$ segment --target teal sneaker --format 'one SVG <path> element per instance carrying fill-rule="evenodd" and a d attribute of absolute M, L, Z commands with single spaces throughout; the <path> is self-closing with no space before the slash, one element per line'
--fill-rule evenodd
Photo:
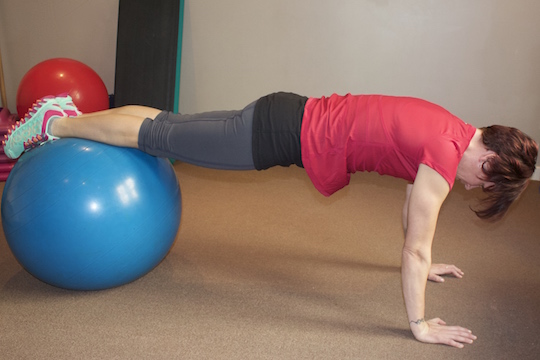
<path fill-rule="evenodd" d="M 22 153 L 50 141 L 58 139 L 58 137 L 51 135 L 48 128 L 51 120 L 67 116 L 53 96 L 49 96 L 39 100 L 33 105 L 23 119 L 15 123 L 5 136 L 5 140 L 2 143 L 4 148 L 4 152 L 9 158 L 14 159 L 18 158 Z"/>
<path fill-rule="evenodd" d="M 81 115 L 82 115 L 82 113 L 77 107 L 74 103 L 71 96 L 67 93 L 64 93 L 57 96 L 56 99 L 57 102 L 68 117 L 75 117 Z"/>

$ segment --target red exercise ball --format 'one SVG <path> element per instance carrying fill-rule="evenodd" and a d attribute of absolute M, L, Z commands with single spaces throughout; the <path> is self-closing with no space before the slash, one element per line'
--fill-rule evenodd
<path fill-rule="evenodd" d="M 42 62 L 34 66 L 26 73 L 18 87 L 17 96 L 17 109 L 18 115 L 22 118 L 28 110 L 38 99 L 51 95 L 58 95 L 67 93 L 72 97 L 74 104 L 78 107 L 81 112 L 86 113 L 109 109 L 109 101 L 107 89 L 102 80 L 96 72 L 88 66 L 81 62 L 75 60 L 64 58 L 54 58 Z"/>

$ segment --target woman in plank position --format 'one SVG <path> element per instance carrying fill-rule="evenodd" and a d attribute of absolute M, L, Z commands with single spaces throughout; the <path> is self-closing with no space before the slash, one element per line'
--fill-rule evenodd
<path fill-rule="evenodd" d="M 64 137 L 79 137 L 118 146 L 137 148 L 152 155 L 171 158 L 201 166 L 221 169 L 262 170 L 278 165 L 287 166 L 294 164 L 304 168 L 315 187 L 325 196 L 329 196 L 348 184 L 350 175 L 358 171 L 373 171 L 411 181 L 407 187 L 402 219 L 405 235 L 402 257 L 402 287 L 410 327 L 416 339 L 423 342 L 448 344 L 460 348 L 476 339 L 470 330 L 459 326 L 448 326 L 439 318 L 425 320 L 425 290 L 427 280 L 442 282 L 441 274 L 462 277 L 463 273 L 455 265 L 431 264 L 431 248 L 440 207 L 457 179 L 469 190 L 480 186 L 487 195 L 481 208 L 474 211 L 482 219 L 499 219 L 525 189 L 534 171 L 538 152 L 538 144 L 517 129 L 500 126 L 492 126 L 478 129 L 464 122 L 437 105 L 415 98 L 374 95 L 353 95 L 310 98 L 288 93 L 276 93 L 261 98 L 239 111 L 210 112 L 192 115 L 181 115 L 142 106 L 129 106 L 88 114 L 81 114 L 67 95 L 41 99 L 9 133 L 4 142 L 4 151 L 10 158 L 17 158 L 24 152 L 49 141 Z"/>

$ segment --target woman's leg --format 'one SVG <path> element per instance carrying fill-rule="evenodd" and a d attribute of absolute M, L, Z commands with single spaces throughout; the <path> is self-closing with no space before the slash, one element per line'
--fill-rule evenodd
<path fill-rule="evenodd" d="M 14 127 L 4 142 L 4 151 L 10 158 L 17 158 L 25 151 L 57 138 L 74 137 L 92 140 L 118 146 L 137 148 L 152 155 L 177 159 L 196 165 L 222 169 L 254 169 L 252 150 L 252 127 L 255 102 L 240 111 L 230 111 L 212 112 L 190 115 L 182 115 L 142 106 L 127 106 L 68 118 L 55 98 L 49 97 L 39 103 L 34 112 L 17 126 Z"/>
<path fill-rule="evenodd" d="M 152 155 L 177 159 L 195 165 L 220 169 L 254 170 L 252 151 L 252 127 L 255 102 L 240 111 L 222 111 L 208 112 L 190 115 L 183 115 L 141 106 L 129 106 L 82 115 L 74 118 L 65 117 L 54 120 L 50 127 L 50 134 L 57 137 L 77 137 L 119 146 L 137 148 Z"/>
<path fill-rule="evenodd" d="M 73 118 L 63 117 L 54 120 L 49 129 L 51 135 L 58 137 L 77 137 L 119 146 L 136 148 L 155 156 L 172 158 L 196 165 L 213 168 L 246 170 L 254 169 L 252 153 L 252 129 L 254 102 L 241 111 L 219 111 L 188 115 L 176 114 L 142 106 L 127 106 L 78 116 Z"/>
<path fill-rule="evenodd" d="M 161 110 L 143 106 L 125 106 L 123 107 L 92 113 L 85 114 L 72 118 L 64 117 L 55 119 L 51 124 L 49 128 L 50 134 L 59 138 L 66 137 L 74 137 L 87 139 L 105 143 L 112 145 L 136 148 L 138 147 L 138 136 L 141 125 L 146 118 L 153 120 L 161 111 Z"/>
<path fill-rule="evenodd" d="M 152 155 L 162 157 L 172 158 L 195 165 L 212 168 L 234 170 L 250 170 L 255 169 L 252 152 L 252 135 L 254 110 L 256 101 L 239 111 L 224 111 L 208 112 L 190 115 L 175 114 L 168 112 L 162 112 L 156 116 L 154 120 L 146 119 L 140 128 L 138 144 L 139 149 Z"/>
<path fill-rule="evenodd" d="M 65 112 L 57 98 L 47 97 L 37 102 L 30 110 L 28 114 L 11 128 L 3 141 L 4 153 L 9 157 L 14 159 L 19 157 L 23 152 L 40 145 L 45 142 L 62 137 L 78 137 L 120 146 L 137 147 L 137 135 L 143 121 L 147 118 L 153 119 L 161 110 L 140 106 L 129 106 L 76 116 L 76 111 Z"/>
<path fill-rule="evenodd" d="M 196 165 L 222 169 L 239 169 L 243 170 L 254 169 L 252 153 L 252 130 L 254 102 L 241 111 L 230 111 L 210 112 L 191 115 L 182 115 L 143 106 L 128 106 L 70 117 L 63 113 L 54 99 L 47 99 L 31 118 L 27 119 L 6 138 L 4 150 L 9 157 L 16 158 L 24 151 L 56 138 L 74 137 L 92 140 L 116 146 L 136 148 L 155 156 L 173 158 Z"/>

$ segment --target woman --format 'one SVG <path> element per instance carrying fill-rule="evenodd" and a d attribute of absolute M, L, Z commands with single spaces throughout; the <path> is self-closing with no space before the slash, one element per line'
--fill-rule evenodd
<path fill-rule="evenodd" d="M 402 279 L 403 293 L 410 327 L 415 337 L 422 342 L 446 344 L 460 348 L 476 339 L 469 329 L 457 326 L 448 326 L 440 319 L 424 320 L 426 280 L 442 281 L 439 275 L 448 274 L 460 277 L 464 274 L 453 265 L 431 265 L 431 247 L 440 208 L 457 178 L 469 189 L 481 186 L 488 195 L 482 208 L 475 211 L 480 218 L 497 219 L 503 216 L 511 204 L 525 189 L 535 168 L 539 145 L 517 129 L 499 126 L 477 129 L 465 123 L 437 105 L 415 98 L 373 95 L 308 98 L 288 93 L 277 93 L 263 97 L 239 111 L 226 111 L 187 115 L 174 114 L 146 107 L 129 106 L 81 116 L 67 95 L 42 99 L 9 134 L 4 143 L 4 152 L 13 159 L 34 147 L 61 137 L 79 137 L 115 145 L 136 148 L 153 155 L 172 158 L 202 166 L 222 169 L 261 170 L 277 165 L 288 166 L 293 164 L 304 167 L 313 184 L 323 195 L 328 196 L 347 185 L 351 174 L 357 171 L 374 171 L 410 181 L 403 211 L 405 241 L 402 253 Z"/>

